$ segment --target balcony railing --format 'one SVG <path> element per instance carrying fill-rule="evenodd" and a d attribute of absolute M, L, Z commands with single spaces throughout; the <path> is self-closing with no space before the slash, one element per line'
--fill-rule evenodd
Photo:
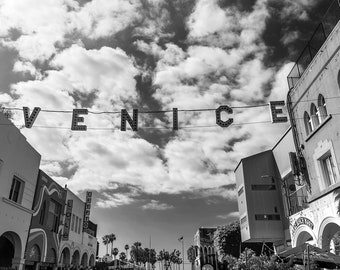
<path fill-rule="evenodd" d="M 340 4 L 338 0 L 334 0 L 330 6 L 312 35 L 312 36 L 296 61 L 295 64 L 287 77 L 288 85 L 290 90 L 295 87 L 296 84 L 323 44 L 331 32 L 338 22 L 340 18 Z"/>
<path fill-rule="evenodd" d="M 304 186 L 299 189 L 289 194 L 287 197 L 289 209 L 289 215 L 292 215 L 304 209 L 308 208 L 307 197 L 308 197 L 306 187 Z"/>

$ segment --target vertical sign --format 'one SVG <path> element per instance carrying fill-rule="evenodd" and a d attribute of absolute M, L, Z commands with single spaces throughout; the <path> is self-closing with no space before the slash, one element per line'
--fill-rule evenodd
<path fill-rule="evenodd" d="M 67 202 L 66 211 L 64 227 L 64 230 L 62 236 L 62 240 L 67 241 L 68 241 L 69 235 L 70 226 L 71 222 L 72 211 L 73 205 L 73 200 L 68 200 Z"/>
<path fill-rule="evenodd" d="M 87 231 L 89 219 L 90 213 L 91 204 L 92 196 L 92 192 L 86 192 L 86 199 L 85 206 L 84 217 L 83 228 L 83 232 L 86 231 Z"/>

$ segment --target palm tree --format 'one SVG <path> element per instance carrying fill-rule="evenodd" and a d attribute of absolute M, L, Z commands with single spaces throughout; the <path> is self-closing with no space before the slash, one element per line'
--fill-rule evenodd
<path fill-rule="evenodd" d="M 113 242 L 116 241 L 116 235 L 112 233 L 108 235 L 109 241 L 110 244 L 111 242 L 111 255 L 113 251 Z"/>
<path fill-rule="evenodd" d="M 134 243 L 131 247 L 131 253 L 130 251 L 131 259 L 137 264 L 139 264 L 141 261 L 142 254 L 141 249 L 141 243 L 137 241 L 137 242 Z"/>
<path fill-rule="evenodd" d="M 191 265 L 191 269 L 193 270 L 194 269 L 195 257 L 196 259 L 195 252 L 195 248 L 196 247 L 192 246 L 187 250 L 187 255 L 189 262 L 190 260 Z"/>
<path fill-rule="evenodd" d="M 128 261 L 128 253 L 127 252 L 129 249 L 130 248 L 128 244 L 126 244 L 124 248 L 126 251 L 126 257 Z"/>
<path fill-rule="evenodd" d="M 119 252 L 118 248 L 114 248 L 112 251 L 112 255 L 114 256 L 114 259 L 116 259 L 116 255 L 117 256 Z"/>
<path fill-rule="evenodd" d="M 106 255 L 110 255 L 108 253 L 108 249 L 109 239 L 108 235 L 104 235 L 102 238 L 103 244 L 106 245 Z"/>
<path fill-rule="evenodd" d="M 126 253 L 122 252 L 119 254 L 119 260 L 123 261 L 124 262 L 127 260 Z"/>

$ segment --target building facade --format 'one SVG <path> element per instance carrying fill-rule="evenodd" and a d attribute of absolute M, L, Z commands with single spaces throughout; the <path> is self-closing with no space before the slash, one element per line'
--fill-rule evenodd
<path fill-rule="evenodd" d="M 198 270 L 205 269 L 203 270 L 217 269 L 217 255 L 216 251 L 214 247 L 214 239 L 213 241 L 215 230 L 216 232 L 216 228 L 199 228 L 196 233 L 194 237 L 195 259 L 194 266 L 195 264 L 194 269 Z"/>
<path fill-rule="evenodd" d="M 32 213 L 32 208 L 37 181 L 38 174 L 41 157 L 39 153 L 27 142 L 25 137 L 20 132 L 4 115 L 0 113 L 0 123 L 1 127 L 0 134 L 0 230 L 0 267 L 8 267 L 15 268 L 19 270 L 23 269 L 25 252 Z"/>
<path fill-rule="evenodd" d="M 29 270 L 42 269 L 52 270 L 57 268 L 57 262 L 59 255 L 59 250 L 61 235 L 62 224 L 61 223 L 64 211 L 64 207 L 66 199 L 66 191 L 44 172 L 40 170 L 34 199 L 33 210 L 29 236 L 25 254 L 25 269 Z"/>
<path fill-rule="evenodd" d="M 64 226 L 62 234 L 61 243 L 59 250 L 59 266 L 64 269 L 67 269 L 71 267 L 90 267 L 94 266 L 97 252 L 97 240 L 96 236 L 97 225 L 88 220 L 91 200 L 87 200 L 87 202 L 83 201 L 66 187 L 67 194 L 66 195 L 66 205 L 64 213 Z"/>
<path fill-rule="evenodd" d="M 287 101 L 296 148 L 296 169 L 294 173 L 295 180 L 303 184 L 307 196 L 306 205 L 298 211 L 290 214 L 290 230 L 293 247 L 301 245 L 306 242 L 326 250 L 339 253 L 340 217 L 339 218 L 340 202 L 340 130 L 339 126 L 340 106 L 340 22 L 338 22 L 320 48 L 315 54 L 303 73 L 290 86 Z M 335 7 L 338 11 L 340 15 L 340 7 Z"/>

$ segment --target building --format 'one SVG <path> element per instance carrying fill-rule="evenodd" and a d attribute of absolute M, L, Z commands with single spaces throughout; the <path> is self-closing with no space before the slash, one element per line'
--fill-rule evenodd
<path fill-rule="evenodd" d="M 44 172 L 40 170 L 34 198 L 32 220 L 31 219 L 30 231 L 26 248 L 25 259 L 25 270 L 45 269 L 49 269 L 51 270 L 56 268 L 61 237 L 61 231 L 62 227 L 61 223 L 66 199 L 66 191 Z"/>
<path fill-rule="evenodd" d="M 194 237 L 194 241 L 195 253 L 196 256 L 194 269 L 198 270 L 205 269 L 209 270 L 216 269 L 217 269 L 217 255 L 214 246 L 214 241 L 213 239 L 216 228 L 203 228 L 203 227 L 198 229 Z"/>
<path fill-rule="evenodd" d="M 66 197 L 66 203 L 64 219 L 64 225 L 59 252 L 59 266 L 65 269 L 72 267 L 90 267 L 94 266 L 97 252 L 97 240 L 96 236 L 97 232 L 97 225 L 88 220 L 89 219 L 91 200 L 90 192 L 87 192 L 86 202 L 83 201 L 66 187 L 65 188 L 67 192 Z"/>
<path fill-rule="evenodd" d="M 290 116 L 292 129 L 295 141 L 296 153 L 296 164 L 294 174 L 295 181 L 302 183 L 304 191 L 307 195 L 306 203 L 301 209 L 290 213 L 290 231 L 293 247 L 297 247 L 307 242 L 320 248 L 339 254 L 340 219 L 339 215 L 340 205 L 340 130 L 339 125 L 340 105 L 340 24 L 339 20 L 340 14 L 340 8 L 336 0 L 329 10 L 337 12 L 335 18 L 336 24 L 332 24 L 333 30 L 328 34 L 326 26 L 331 24 L 321 23 L 317 29 L 288 77 L 290 90 L 287 97 L 288 111 Z M 302 59 L 310 59 L 306 64 Z"/>
<path fill-rule="evenodd" d="M 279 249 L 284 249 L 290 246 L 290 240 L 288 216 L 288 209 L 287 205 L 291 205 L 287 201 L 287 180 L 291 174 L 291 168 L 289 156 L 289 151 L 295 151 L 291 129 L 289 128 L 278 141 L 273 148 L 242 159 L 237 166 L 235 170 L 236 184 L 238 195 L 238 205 L 240 216 L 241 237 L 243 243 L 273 243 Z M 295 191 L 295 186 L 290 188 Z"/>
<path fill-rule="evenodd" d="M 0 134 L 0 194 L 1 198 L 0 203 L 0 267 L 8 267 L 15 268 L 19 270 L 23 269 L 25 251 L 32 213 L 32 208 L 36 187 L 41 156 L 26 140 L 26 139 L 14 125 L 0 112 L 0 123 L 1 127 Z"/>

